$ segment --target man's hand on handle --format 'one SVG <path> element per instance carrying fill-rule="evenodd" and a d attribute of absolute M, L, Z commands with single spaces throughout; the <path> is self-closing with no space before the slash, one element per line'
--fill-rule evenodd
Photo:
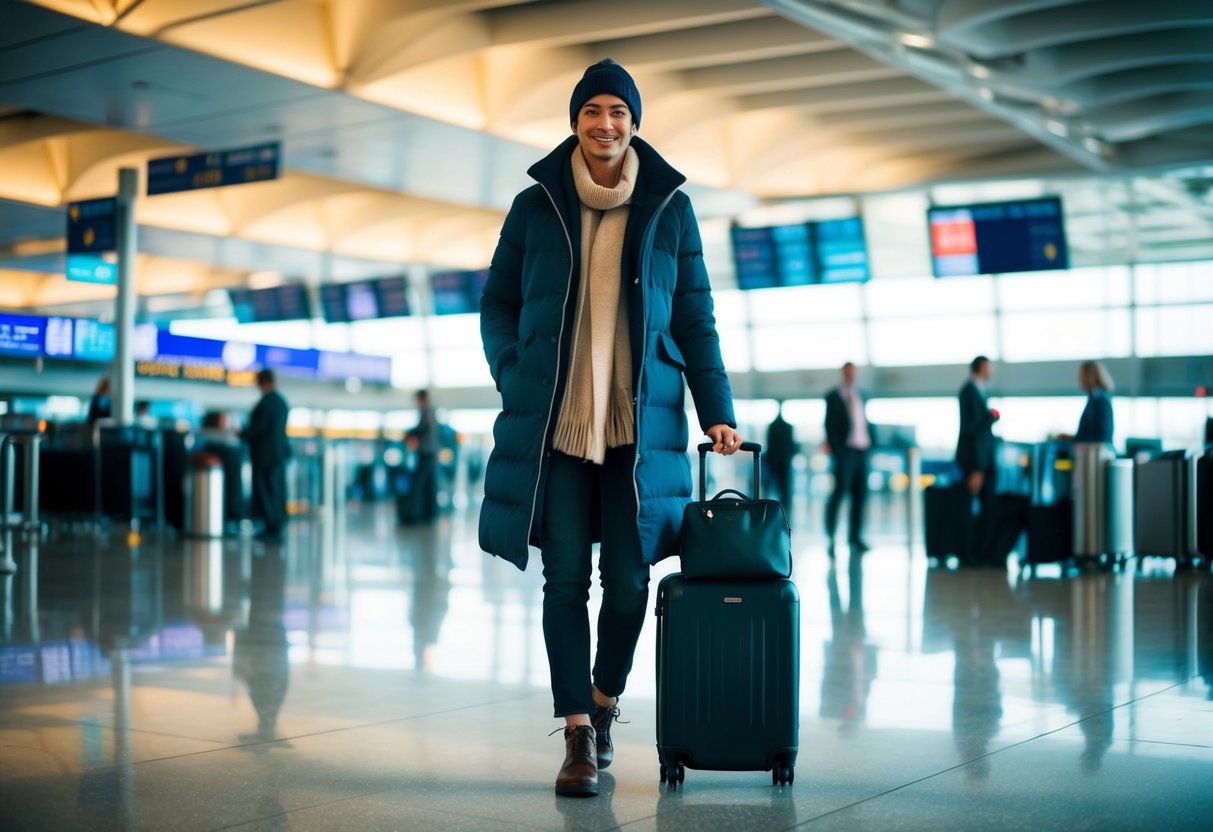
<path fill-rule="evenodd" d="M 984 481 L 984 473 L 979 471 L 974 471 L 968 475 L 967 482 L 970 492 L 975 496 L 981 492 Z"/>
<path fill-rule="evenodd" d="M 713 441 L 713 452 L 728 455 L 735 453 L 740 447 L 743 438 L 736 430 L 725 424 L 721 424 L 710 427 L 705 431 L 705 435 Z"/>

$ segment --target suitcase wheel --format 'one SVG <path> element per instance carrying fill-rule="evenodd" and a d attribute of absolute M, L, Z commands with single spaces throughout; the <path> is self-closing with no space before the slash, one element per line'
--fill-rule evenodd
<path fill-rule="evenodd" d="M 775 766 L 772 770 L 772 779 L 773 785 L 777 786 L 792 785 L 794 781 L 794 766 Z"/>
<path fill-rule="evenodd" d="M 676 790 L 679 784 L 685 780 L 685 767 L 680 764 L 661 765 L 661 782 L 667 783 L 670 790 Z"/>

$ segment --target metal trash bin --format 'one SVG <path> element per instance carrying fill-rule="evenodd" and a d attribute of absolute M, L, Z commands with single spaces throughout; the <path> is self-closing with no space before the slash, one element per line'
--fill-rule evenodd
<path fill-rule="evenodd" d="M 221 459 L 215 454 L 199 452 L 192 455 L 188 486 L 185 490 L 187 495 L 186 518 L 186 533 L 192 537 L 209 538 L 222 537 L 224 529 L 224 472 Z"/>
<path fill-rule="evenodd" d="M 1105 465 L 1113 456 L 1111 450 L 1103 443 L 1082 443 L 1074 443 L 1074 470 L 1072 484 L 1073 514 L 1073 554 L 1077 557 L 1097 557 L 1107 553 L 1107 503 L 1105 493 Z"/>
<path fill-rule="evenodd" d="M 1133 516 L 1134 460 L 1125 458 L 1121 459 L 1109 459 L 1104 466 L 1106 514 L 1106 533 L 1105 548 L 1108 555 L 1128 555 L 1132 552 L 1134 532 L 1133 525 Z"/>

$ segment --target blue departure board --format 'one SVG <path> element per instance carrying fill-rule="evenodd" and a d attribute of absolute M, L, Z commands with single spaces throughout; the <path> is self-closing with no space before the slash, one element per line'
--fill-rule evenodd
<path fill-rule="evenodd" d="M 811 222 L 782 226 L 748 228 L 734 227 L 731 234 L 738 288 L 745 290 L 867 280 L 869 276 L 867 252 L 862 220 L 857 217 Z"/>
<path fill-rule="evenodd" d="M 346 291 L 345 284 L 331 283 L 320 285 L 320 291 L 321 309 L 324 320 L 330 323 L 346 323 L 350 322 L 348 307 L 346 299 Z"/>
<path fill-rule="evenodd" d="M 1068 250 L 1061 199 L 1056 197 L 970 205 L 929 208 L 928 215 L 934 274 L 938 277 L 1068 269 Z"/>
<path fill-rule="evenodd" d="M 105 362 L 112 360 L 116 353 L 116 330 L 113 324 L 90 319 L 78 319 L 74 320 L 73 354 L 76 359 L 84 361 Z"/>
<path fill-rule="evenodd" d="M 344 323 L 381 318 L 402 317 L 412 314 L 408 300 L 408 285 L 405 276 L 396 276 L 344 283 L 323 284 L 320 288 L 321 306 L 324 319 L 331 323 Z"/>
<path fill-rule="evenodd" d="M 262 289 L 232 288 L 228 292 L 235 316 L 240 323 L 272 322 L 294 320 L 306 320 L 312 317 L 311 302 L 307 288 L 304 284 L 293 283 Z"/>
<path fill-rule="evenodd" d="M 159 158 L 148 162 L 147 177 L 147 195 L 153 195 L 225 186 L 275 179 L 279 176 L 281 148 L 277 142 L 268 144 L 217 152 Z"/>
<path fill-rule="evenodd" d="M 822 221 L 812 223 L 818 272 L 821 283 L 860 282 L 869 280 L 868 258 L 862 220 L 857 217 L 843 219 Z"/>
<path fill-rule="evenodd" d="M 43 352 L 46 319 L 39 316 L 0 313 L 0 354 L 33 358 L 40 356 Z"/>
<path fill-rule="evenodd" d="M 459 271 L 437 272 L 431 276 L 434 310 L 434 315 L 445 315 L 477 313 L 480 309 L 480 298 L 488 278 L 489 270 Z"/>
<path fill-rule="evenodd" d="M 402 276 L 379 278 L 373 281 L 379 316 L 383 318 L 398 317 L 403 317 L 411 315 L 411 310 L 408 298 L 408 284 L 406 278 Z"/>

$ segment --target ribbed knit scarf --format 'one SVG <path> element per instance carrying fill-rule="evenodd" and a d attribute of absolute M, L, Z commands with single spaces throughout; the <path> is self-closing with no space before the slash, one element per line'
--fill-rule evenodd
<path fill-rule="evenodd" d="M 607 449 L 635 442 L 631 381 L 632 371 L 626 294 L 622 292 L 621 262 L 630 202 L 640 162 L 633 148 L 626 149 L 618 184 L 612 189 L 594 183 L 579 146 L 572 153 L 573 178 L 580 201 L 581 237 L 580 280 L 569 375 L 553 440 L 555 450 L 602 465 Z"/>

